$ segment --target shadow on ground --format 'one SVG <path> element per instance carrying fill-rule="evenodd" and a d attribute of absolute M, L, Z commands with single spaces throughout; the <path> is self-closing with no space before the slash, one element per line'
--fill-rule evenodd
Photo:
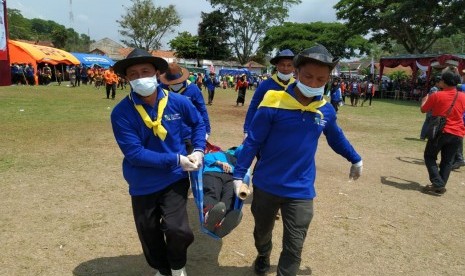
<path fill-rule="evenodd" d="M 418 165 L 423 165 L 425 164 L 423 159 L 414 158 L 410 157 L 396 157 L 397 160 L 408 163 Z"/>
<path fill-rule="evenodd" d="M 409 190 L 420 191 L 421 193 L 422 186 L 420 183 L 408 180 L 407 180 L 393 176 L 381 176 L 381 182 L 382 184 L 397 188 L 403 190 Z"/>

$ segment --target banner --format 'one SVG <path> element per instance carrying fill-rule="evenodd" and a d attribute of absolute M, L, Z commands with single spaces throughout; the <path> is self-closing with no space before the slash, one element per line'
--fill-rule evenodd
<path fill-rule="evenodd" d="M 0 60 L 6 60 L 8 59 L 7 42 L 7 34 L 5 21 L 6 21 L 5 15 L 6 17 L 5 8 L 5 1 L 0 1 L 2 2 L 0 6 Z"/>

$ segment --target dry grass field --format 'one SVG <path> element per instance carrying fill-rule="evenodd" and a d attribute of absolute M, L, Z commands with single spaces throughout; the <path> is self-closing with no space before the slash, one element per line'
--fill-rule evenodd
<path fill-rule="evenodd" d="M 155 271 L 145 263 L 132 218 L 130 199 L 121 171 L 122 155 L 114 140 L 109 120 L 111 108 L 128 93 L 119 89 L 116 101 L 104 99 L 104 91 L 90 87 L 70 88 L 65 86 L 29 87 L 0 87 L 0 186 L 1 190 L 0 213 L 0 275 L 154 275 Z M 314 204 L 315 212 L 304 247 L 300 275 L 465 275 L 465 167 L 451 174 L 447 193 L 440 198 L 420 193 L 420 187 L 429 183 L 422 156 L 425 142 L 417 139 L 424 115 L 419 112 L 418 102 L 398 102 L 375 99 L 372 107 L 357 107 L 343 106 L 337 118 L 346 135 L 362 156 L 365 164 L 363 177 L 355 182 L 348 182 L 349 163 L 331 150 L 322 135 L 317 156 L 317 197 Z M 250 212 L 250 199 L 244 206 L 244 215 L 241 225 L 221 241 L 214 240 L 199 232 L 199 224 L 193 199 L 189 203 L 190 222 L 195 234 L 195 241 L 189 249 L 187 273 L 194 276 L 229 276 L 254 275 L 252 265 L 256 253 L 253 243 L 253 219 Z M 253 91 L 247 91 L 246 107 L 235 107 L 235 91 L 219 89 L 212 106 L 208 106 L 212 127 L 211 141 L 224 149 L 242 142 L 242 124 Z M 281 246 L 282 224 L 277 221 L 274 233 L 274 245 L 270 275 L 274 275 Z"/>

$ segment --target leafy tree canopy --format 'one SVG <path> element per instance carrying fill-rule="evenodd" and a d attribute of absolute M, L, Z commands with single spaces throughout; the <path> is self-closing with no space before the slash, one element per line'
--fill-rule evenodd
<path fill-rule="evenodd" d="M 120 41 L 131 47 L 142 48 L 148 50 L 155 49 L 159 49 L 161 45 L 161 40 L 167 32 L 175 32 L 174 26 L 180 26 L 181 20 L 173 4 L 165 8 L 161 7 L 156 7 L 151 0 L 131 0 L 133 5 L 127 8 L 127 13 L 120 18 L 122 19 L 116 21 L 120 26 L 119 34 L 127 38 Z"/>
<path fill-rule="evenodd" d="M 201 58 L 217 60 L 226 60 L 230 59 L 232 55 L 228 42 L 231 36 L 231 33 L 228 28 L 229 24 L 227 15 L 219 11 L 214 11 L 210 13 L 206 13 L 202 12 L 201 17 L 202 20 L 199 24 L 198 31 L 199 43 L 199 47 L 202 47 L 205 51 L 198 57 Z"/>
<path fill-rule="evenodd" d="M 169 42 L 171 48 L 176 52 L 176 56 L 181 58 L 192 59 L 197 59 L 201 54 L 205 50 L 198 46 L 198 40 L 199 42 L 198 36 L 194 36 L 187 32 L 178 33 L 178 36 Z"/>
<path fill-rule="evenodd" d="M 273 26 L 265 33 L 265 37 L 262 42 L 260 47 L 263 52 L 268 53 L 274 51 L 279 51 L 285 49 L 290 49 L 296 54 L 304 49 L 314 46 L 317 43 L 324 45 L 333 55 L 342 58 L 350 58 L 370 53 L 370 43 L 360 35 L 347 35 L 348 30 L 346 25 L 339 23 L 325 23 L 321 22 L 305 23 L 300 23 L 286 22 L 279 26 Z"/>
<path fill-rule="evenodd" d="M 214 0 L 209 0 L 212 6 L 225 14 L 229 23 L 227 30 L 231 33 L 230 44 L 240 63 L 246 63 L 253 54 L 253 50 L 270 26 L 281 24 L 288 15 L 288 10 L 290 6 L 301 3 L 301 0 Z"/>
<path fill-rule="evenodd" d="M 464 30 L 465 22 L 464 4 L 463 0 L 443 0 L 439 1 L 435 0 L 341 0 L 334 7 L 337 11 L 337 18 L 347 20 L 348 30 L 353 34 L 371 35 L 370 40 L 382 44 L 385 49 L 389 49 L 391 46 L 390 41 L 394 41 L 404 47 L 407 52 L 412 54 L 419 53 L 425 53 L 439 38 L 446 37 Z"/>
<path fill-rule="evenodd" d="M 40 19 L 37 18 L 31 19 L 24 18 L 19 10 L 15 9 L 7 9 L 9 38 L 14 40 L 19 39 L 35 41 L 51 41 L 57 49 L 58 48 L 73 52 L 87 52 L 91 42 L 90 37 L 84 34 L 79 34 L 71 28 L 68 28 L 53 21 Z"/>

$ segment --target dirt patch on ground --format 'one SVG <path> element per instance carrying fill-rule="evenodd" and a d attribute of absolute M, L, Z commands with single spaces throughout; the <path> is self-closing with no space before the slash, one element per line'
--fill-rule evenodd
<path fill-rule="evenodd" d="M 411 146 L 398 148 L 382 140 L 372 140 L 365 138 L 374 133 L 357 131 L 357 125 L 347 118 L 364 120 L 351 107 L 341 107 L 340 124 L 365 161 L 364 174 L 358 182 L 348 182 L 349 163 L 332 151 L 322 136 L 317 157 L 317 197 L 314 204 L 315 212 L 303 251 L 300 275 L 465 275 L 465 215 L 465 169 L 451 173 L 447 192 L 442 198 L 421 194 L 420 187 L 429 183 L 422 159 L 423 142 L 409 137 L 417 137 L 418 125 L 406 125 L 404 133 L 392 132 L 386 139 L 406 140 Z M 1 227 L 0 275 L 153 275 L 154 271 L 145 263 L 133 223 L 127 186 L 121 174 L 121 153 L 114 142 L 109 122 L 99 128 L 82 126 L 71 129 L 57 125 L 51 127 L 50 133 L 43 133 L 39 142 L 32 137 L 27 141 L 11 139 L 2 141 L 5 146 L 0 173 L 0 182 L 2 186 Z M 254 224 L 250 209 L 250 201 L 245 202 L 243 221 L 236 230 L 221 241 L 216 241 L 199 232 L 199 224 L 194 203 L 190 198 L 189 209 L 191 225 L 195 233 L 195 242 L 189 249 L 187 269 L 189 275 L 254 275 L 251 265 L 256 255 L 252 233 Z M 208 106 L 212 125 L 211 141 L 224 149 L 242 142 L 242 126 L 247 106 L 235 107 L 236 94 L 230 90 L 218 90 L 213 106 Z M 281 250 L 282 224 L 277 220 L 274 235 L 274 246 L 271 258 L 272 269 L 269 275 L 275 274 L 278 257 Z M 375 102 L 370 112 L 382 107 Z M 247 103 L 251 100 L 248 92 Z M 420 115 L 414 120 L 421 121 Z"/>

